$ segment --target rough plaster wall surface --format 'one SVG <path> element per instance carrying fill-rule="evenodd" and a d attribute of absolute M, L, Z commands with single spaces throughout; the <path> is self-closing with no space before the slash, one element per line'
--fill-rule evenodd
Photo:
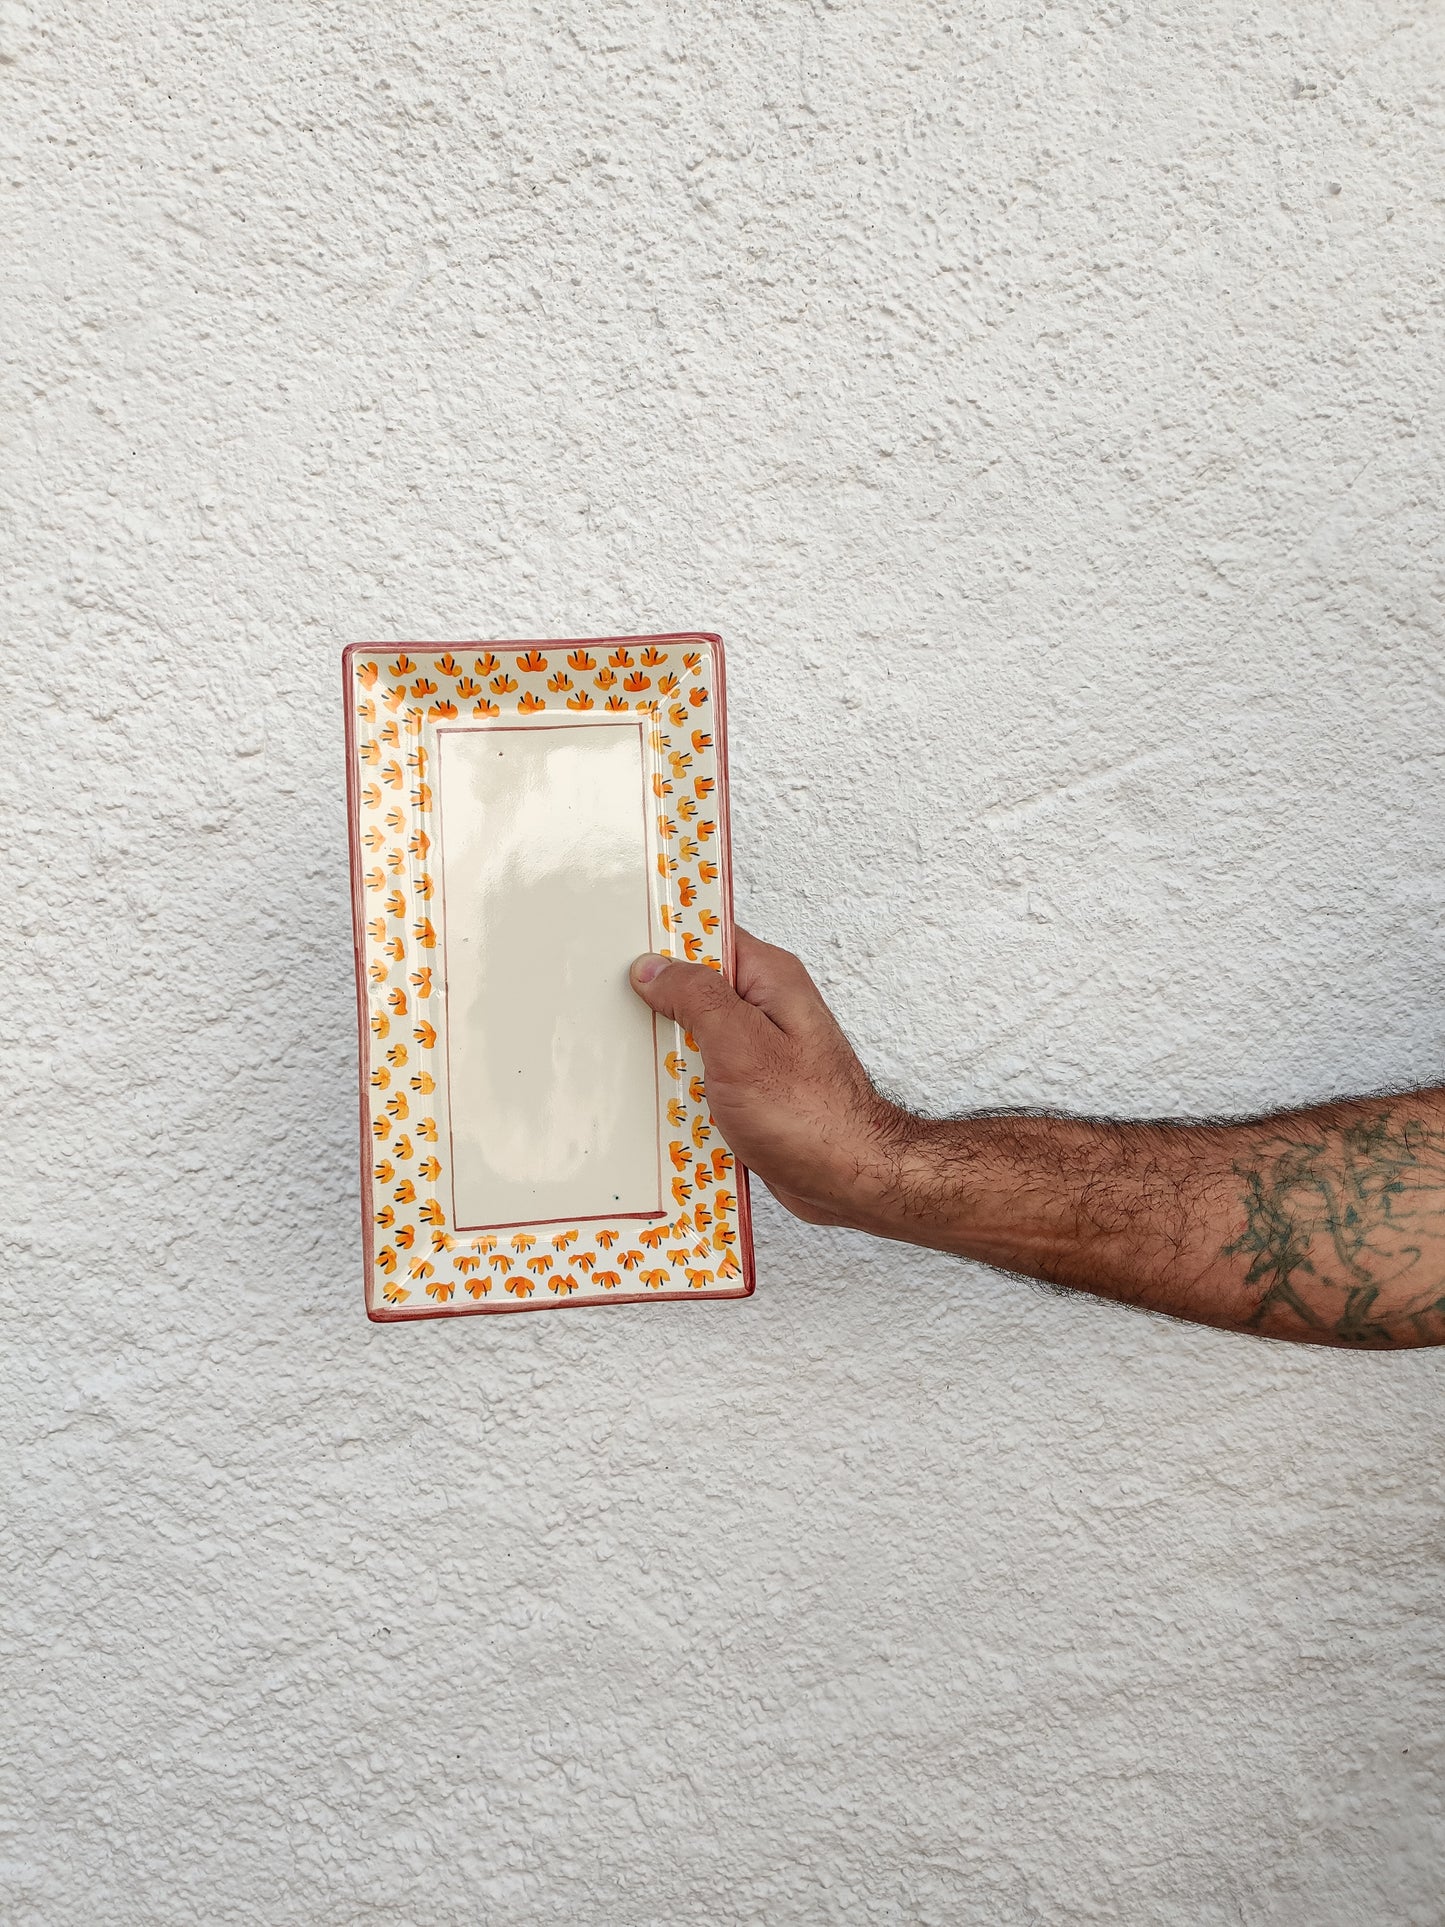
<path fill-rule="evenodd" d="M 372 1329 L 362 1317 L 338 651 L 348 639 L 518 637 L 716 626 L 729 640 L 740 914 L 808 958 L 879 1078 L 919 1107 L 1038 1104 L 1139 1115 L 1231 1112 L 1442 1078 L 1442 11 L 1427 4 L 663 4 L 7 0 L 0 22 L 8 169 L 23 221 L 5 296 L 11 450 L 2 479 L 18 568 L 6 626 L 8 1296 L 1 1918 L 17 1926 L 814 1923 L 1439 1924 L 1443 1903 L 1439 1357 L 1339 1358 L 1174 1326 L 787 1218 L 761 1198 L 754 1301 Z"/>

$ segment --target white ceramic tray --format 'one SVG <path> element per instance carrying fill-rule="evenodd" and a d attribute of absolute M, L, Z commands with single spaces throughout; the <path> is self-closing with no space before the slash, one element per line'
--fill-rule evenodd
<path fill-rule="evenodd" d="M 702 634 L 553 642 L 353 645 L 344 651 L 350 839 L 358 990 L 367 1314 L 377 1321 L 576 1304 L 747 1296 L 754 1283 L 747 1182 L 708 1115 L 700 1054 L 682 1028 L 652 1016 L 626 980 L 631 958 L 652 948 L 733 972 L 722 641 Z"/>

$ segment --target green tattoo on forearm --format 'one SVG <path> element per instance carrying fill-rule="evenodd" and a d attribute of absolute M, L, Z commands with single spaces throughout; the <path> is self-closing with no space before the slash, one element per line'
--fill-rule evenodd
<path fill-rule="evenodd" d="M 1277 1136 L 1261 1140 L 1252 1159 L 1232 1165 L 1243 1186 L 1244 1231 L 1222 1253 L 1248 1259 L 1247 1284 L 1261 1292 L 1248 1328 L 1260 1330 L 1296 1322 L 1340 1344 L 1379 1347 L 1440 1342 L 1445 1330 L 1445 1133 L 1405 1114 L 1385 1109 L 1353 1123 L 1315 1125 L 1308 1138 Z"/>

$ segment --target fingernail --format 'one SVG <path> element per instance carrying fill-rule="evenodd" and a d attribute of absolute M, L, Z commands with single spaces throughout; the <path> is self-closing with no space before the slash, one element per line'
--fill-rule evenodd
<path fill-rule="evenodd" d="M 655 953 L 648 953 L 635 960 L 631 968 L 631 974 L 634 981 L 639 984 L 645 984 L 649 982 L 666 967 L 670 959 Z"/>

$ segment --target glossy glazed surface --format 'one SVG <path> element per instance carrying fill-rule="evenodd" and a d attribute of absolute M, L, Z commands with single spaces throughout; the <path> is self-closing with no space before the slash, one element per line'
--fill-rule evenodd
<path fill-rule="evenodd" d="M 720 642 L 696 635 L 551 643 L 356 646 L 345 652 L 353 883 L 361 1027 L 367 1311 L 377 1319 L 647 1298 L 745 1295 L 753 1286 L 747 1186 L 708 1112 L 700 1052 L 679 1026 L 653 1018 L 625 981 L 631 957 L 650 947 L 730 972 L 732 949 Z"/>
<path fill-rule="evenodd" d="M 629 962 L 652 943 L 643 737 L 638 722 L 556 724 L 530 720 L 438 732 L 438 771 L 454 1221 L 456 1228 L 485 1229 L 570 1217 L 662 1214 L 655 1020 L 627 984 Z"/>

